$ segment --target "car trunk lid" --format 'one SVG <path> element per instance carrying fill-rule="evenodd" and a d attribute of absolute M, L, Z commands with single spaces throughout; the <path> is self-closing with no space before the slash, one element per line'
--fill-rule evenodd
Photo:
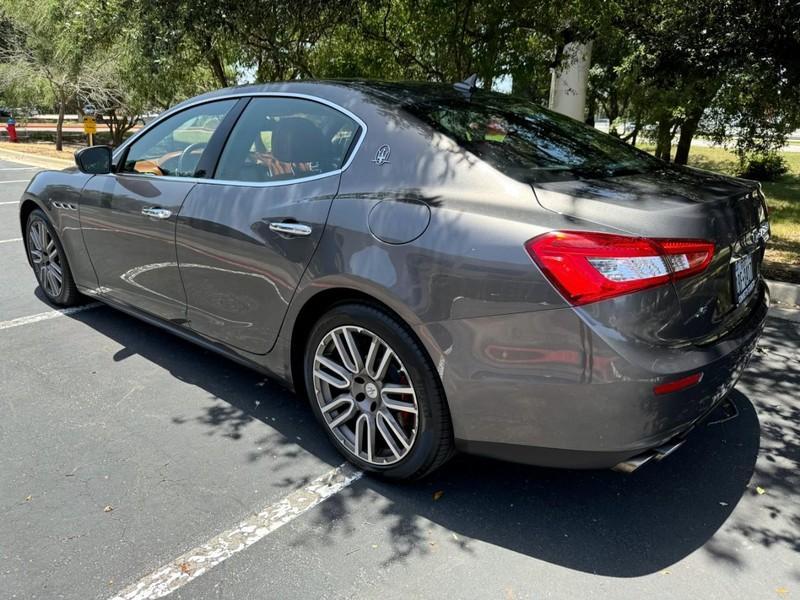
<path fill-rule="evenodd" d="M 711 263 L 701 274 L 672 283 L 680 301 L 683 322 L 672 327 L 674 336 L 699 344 L 707 343 L 727 333 L 748 314 L 758 286 L 758 270 L 769 233 L 763 196 L 755 182 L 721 176 L 694 169 L 670 166 L 642 173 L 601 177 L 579 177 L 532 184 L 538 200 L 545 209 L 602 225 L 628 234 L 651 238 L 700 239 L 715 242 L 715 255 Z M 748 260 L 755 283 L 748 287 L 749 275 Z"/>

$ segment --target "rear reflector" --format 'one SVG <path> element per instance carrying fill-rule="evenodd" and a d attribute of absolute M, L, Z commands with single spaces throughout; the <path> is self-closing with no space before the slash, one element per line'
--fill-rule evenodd
<path fill-rule="evenodd" d="M 699 383 L 703 377 L 703 373 L 699 372 L 683 378 L 657 385 L 653 389 L 655 395 L 662 395 L 686 389 Z"/>
<path fill-rule="evenodd" d="M 544 234 L 528 241 L 525 246 L 530 256 L 548 278 L 573 305 L 580 305 L 629 293 L 660 285 L 701 272 L 709 265 L 714 253 L 714 244 L 703 240 L 651 239 L 594 232 L 556 231 Z"/>

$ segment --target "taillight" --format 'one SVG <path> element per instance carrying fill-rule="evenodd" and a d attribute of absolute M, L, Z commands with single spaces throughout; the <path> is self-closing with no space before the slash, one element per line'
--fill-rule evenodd
<path fill-rule="evenodd" d="M 704 240 L 652 239 L 594 232 L 566 231 L 554 231 L 534 238 L 525 244 L 526 250 L 548 278 L 562 293 L 569 302 L 576 305 L 585 304 L 653 287 L 703 271 L 713 259 L 714 244 Z"/>

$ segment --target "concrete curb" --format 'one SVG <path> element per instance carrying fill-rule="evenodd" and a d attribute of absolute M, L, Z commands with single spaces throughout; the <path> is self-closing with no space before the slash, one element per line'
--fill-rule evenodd
<path fill-rule="evenodd" d="M 772 303 L 777 303 L 783 305 L 788 305 L 785 307 L 795 307 L 800 306 L 800 285 L 770 280 L 766 280 L 770 291 L 770 298 Z"/>
<path fill-rule="evenodd" d="M 27 153 L 4 149 L 0 149 L 0 159 L 6 160 L 43 168 L 60 170 L 69 167 L 74 166 L 74 161 L 29 154 Z"/>
<path fill-rule="evenodd" d="M 788 308 L 778 305 L 774 305 L 769 308 L 769 317 L 776 318 L 797 323 L 800 323 L 800 309 L 796 308 Z"/>

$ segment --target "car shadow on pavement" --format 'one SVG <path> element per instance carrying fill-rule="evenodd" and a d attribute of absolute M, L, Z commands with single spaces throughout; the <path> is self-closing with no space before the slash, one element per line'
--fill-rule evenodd
<path fill-rule="evenodd" d="M 725 415 L 718 411 L 697 427 L 685 445 L 673 455 L 627 476 L 609 471 L 572 471 L 538 468 L 464 456 L 457 457 L 439 471 L 421 482 L 398 484 L 367 477 L 326 501 L 312 516 L 321 537 L 311 543 L 325 543 L 326 537 L 344 536 L 361 522 L 355 512 L 361 499 L 376 495 L 382 497 L 381 520 L 371 525 L 388 531 L 392 546 L 391 562 L 431 552 L 428 533 L 433 523 L 453 532 L 451 543 L 469 554 L 474 539 L 484 541 L 534 558 L 589 573 L 620 577 L 642 576 L 666 568 L 707 544 L 728 519 L 744 494 L 756 494 L 751 483 L 759 453 L 760 423 L 750 398 L 738 389 L 729 396 L 739 411 L 738 417 L 717 424 L 709 424 Z M 269 455 L 308 452 L 332 466 L 343 462 L 315 421 L 308 404 L 257 373 L 116 311 L 104 308 L 70 315 L 125 347 L 114 358 L 120 361 L 135 353 L 169 371 L 173 376 L 209 393 L 209 404 L 202 415 L 163 415 L 176 428 L 190 418 L 234 443 L 240 443 L 242 429 L 265 427 L 264 440 L 275 438 L 274 430 L 281 434 L 283 448 L 242 448 L 246 460 L 257 461 Z M 264 469 L 284 469 L 280 476 L 264 477 L 272 485 L 295 489 L 321 473 L 297 474 L 264 460 Z M 737 561 L 724 548 L 706 548 L 720 560 Z M 795 470 L 798 433 L 796 424 L 789 445 L 793 445 Z"/>

